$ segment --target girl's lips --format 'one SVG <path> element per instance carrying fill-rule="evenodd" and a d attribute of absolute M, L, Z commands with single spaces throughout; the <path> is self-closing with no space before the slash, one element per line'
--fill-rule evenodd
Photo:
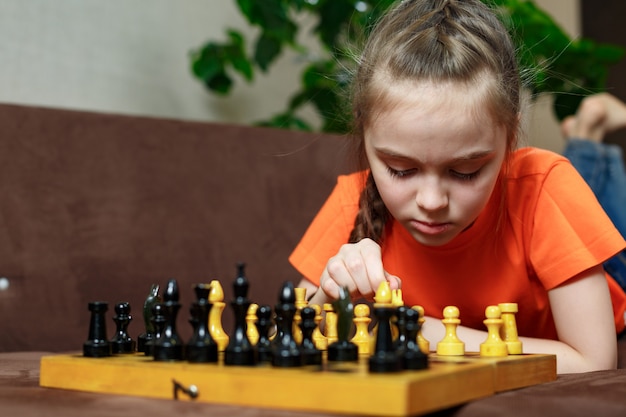
<path fill-rule="evenodd" d="M 451 224 L 449 223 L 436 223 L 424 222 L 416 220 L 412 222 L 413 227 L 419 232 L 423 234 L 430 235 L 437 235 L 446 232 L 449 228 Z"/>

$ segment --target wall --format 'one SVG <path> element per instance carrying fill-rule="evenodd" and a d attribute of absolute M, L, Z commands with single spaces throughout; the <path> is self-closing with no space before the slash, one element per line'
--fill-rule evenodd
<path fill-rule="evenodd" d="M 584 36 L 593 38 L 600 42 L 606 42 L 619 45 L 626 48 L 626 32 L 623 28 L 623 19 L 626 14 L 626 3 L 622 0 L 606 0 L 602 3 L 602 7 L 598 7 L 597 2 L 590 0 L 582 0 L 582 32 Z M 626 100 L 626 66 L 626 58 L 621 61 L 610 69 L 607 81 L 607 90 L 622 100 Z M 621 145 L 624 151 L 624 156 L 626 159 L 626 130 L 623 129 L 605 136 L 606 141 Z"/>
<path fill-rule="evenodd" d="M 0 4 L 0 101 L 5 102 L 99 111 L 238 123 L 250 123 L 282 110 L 291 92 L 298 83 L 300 61 L 292 54 L 284 55 L 270 76 L 259 76 L 253 87 L 240 82 L 231 97 L 221 98 L 208 94 L 190 73 L 188 53 L 210 39 L 222 39 L 225 27 L 248 29 L 231 0 L 3 0 Z M 531 116 L 531 143 L 554 149 L 561 148 L 557 128 L 551 116 L 549 103 L 541 101 Z M 572 33 L 578 33 L 578 0 L 539 0 L 538 4 L 545 8 Z"/>

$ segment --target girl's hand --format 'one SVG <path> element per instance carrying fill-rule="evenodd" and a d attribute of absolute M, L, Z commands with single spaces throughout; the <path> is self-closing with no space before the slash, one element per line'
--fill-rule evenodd
<path fill-rule="evenodd" d="M 341 247 L 338 254 L 329 259 L 320 279 L 320 288 L 327 298 L 333 300 L 339 298 L 339 287 L 346 287 L 352 298 L 363 298 L 371 300 L 382 281 L 388 281 L 392 290 L 401 288 L 401 279 L 386 272 L 383 268 L 381 250 L 380 246 L 372 240 L 367 238 L 353 244 L 346 244 Z"/>

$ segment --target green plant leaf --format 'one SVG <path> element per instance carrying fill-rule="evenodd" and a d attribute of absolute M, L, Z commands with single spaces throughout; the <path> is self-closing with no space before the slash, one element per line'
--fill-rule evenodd
<path fill-rule="evenodd" d="M 354 1 L 340 0 L 321 0 L 319 10 L 319 23 L 315 29 L 324 44 L 331 50 L 336 49 L 337 40 L 342 31 L 349 21 L 352 14 L 356 13 L 354 5 Z"/>
<path fill-rule="evenodd" d="M 227 94 L 230 90 L 232 86 L 233 82 L 231 78 L 224 72 L 215 74 L 215 75 L 209 79 L 206 79 L 205 83 L 209 89 L 215 92 L 223 95 Z"/>
<path fill-rule="evenodd" d="M 255 51 L 254 58 L 256 62 L 263 71 L 267 71 L 272 61 L 280 54 L 282 47 L 281 42 L 270 36 L 265 33 L 263 33 L 259 38 L 257 42 Z"/>

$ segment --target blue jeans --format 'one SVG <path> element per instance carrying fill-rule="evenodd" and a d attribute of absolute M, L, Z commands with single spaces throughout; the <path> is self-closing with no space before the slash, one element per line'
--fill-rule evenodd
<path fill-rule="evenodd" d="M 607 144 L 577 139 L 570 139 L 563 153 L 568 158 L 590 187 L 596 196 L 599 202 L 622 236 L 626 237 L 626 176 L 621 149 L 618 145 Z M 604 263 L 604 268 L 619 284 L 626 291 L 626 250 L 624 250 Z"/>

